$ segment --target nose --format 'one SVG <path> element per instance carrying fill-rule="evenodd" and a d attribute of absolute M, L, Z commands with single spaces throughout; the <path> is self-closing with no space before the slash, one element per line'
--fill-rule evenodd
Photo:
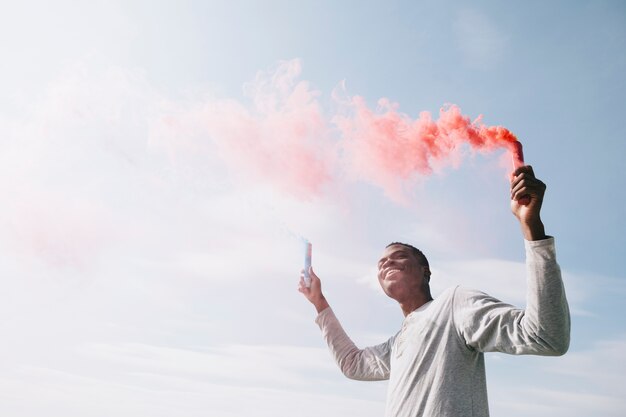
<path fill-rule="evenodd" d="M 381 264 L 379 269 L 382 270 L 388 266 L 394 263 L 393 259 L 387 258 Z"/>

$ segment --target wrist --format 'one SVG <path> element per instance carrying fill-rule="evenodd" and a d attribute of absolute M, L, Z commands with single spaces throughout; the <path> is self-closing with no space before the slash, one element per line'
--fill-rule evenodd
<path fill-rule="evenodd" d="M 541 220 L 537 218 L 537 220 L 529 222 L 525 222 L 521 223 L 521 227 L 523 235 L 526 241 L 531 241 L 542 240 L 546 238 L 545 229 L 543 224 Z"/>
<path fill-rule="evenodd" d="M 313 300 L 313 304 L 316 309 L 318 314 L 320 313 L 324 310 L 330 306 L 324 296 L 321 296 L 320 298 L 314 301 Z"/>

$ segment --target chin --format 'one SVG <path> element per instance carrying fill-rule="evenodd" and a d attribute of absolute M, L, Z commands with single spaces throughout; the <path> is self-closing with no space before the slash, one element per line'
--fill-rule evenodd
<path fill-rule="evenodd" d="M 400 287 L 392 284 L 387 286 L 383 288 L 384 293 L 389 297 L 395 300 L 397 300 L 402 291 Z"/>

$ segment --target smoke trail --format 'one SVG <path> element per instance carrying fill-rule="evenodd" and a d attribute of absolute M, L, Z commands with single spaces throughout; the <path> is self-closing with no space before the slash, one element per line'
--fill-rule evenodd
<path fill-rule="evenodd" d="M 434 120 L 429 112 L 422 112 L 416 120 L 396 110 L 397 106 L 386 99 L 381 99 L 378 103 L 381 110 L 377 113 L 367 107 L 363 98 L 356 95 L 345 104 L 350 110 L 350 115 L 335 116 L 334 122 L 341 133 L 342 147 L 345 151 L 346 167 L 352 175 L 383 188 L 387 196 L 397 201 L 404 201 L 402 188 L 403 182 L 421 176 L 431 175 L 435 167 L 440 168 L 449 164 L 458 165 L 461 157 L 460 150 L 464 143 L 469 144 L 475 151 L 487 152 L 504 147 L 512 150 L 517 140 L 511 132 L 501 126 L 487 126 L 481 123 L 481 116 L 472 122 L 469 117 L 462 115 L 460 109 L 455 105 L 449 105 L 440 109 L 438 120 Z"/>
<path fill-rule="evenodd" d="M 515 149 L 516 137 L 504 127 L 483 125 L 480 116 L 473 121 L 453 104 L 440 109 L 438 120 L 434 120 L 429 112 L 422 112 L 416 120 L 397 110 L 398 105 L 386 99 L 379 99 L 377 111 L 370 110 L 361 96 L 341 98 L 337 91 L 333 92 L 332 111 L 324 111 L 319 99 L 321 92 L 310 89 L 308 82 L 298 80 L 302 69 L 299 60 L 282 61 L 273 71 L 259 72 L 255 80 L 245 85 L 244 92 L 250 103 L 245 104 L 236 100 L 210 100 L 201 104 L 194 118 L 200 120 L 204 130 L 210 137 L 222 159 L 233 173 L 244 174 L 254 182 L 265 182 L 298 198 L 319 196 L 332 187 L 339 192 L 352 181 L 362 181 L 381 188 L 390 199 L 404 204 L 407 200 L 404 189 L 415 181 L 428 176 L 448 166 L 459 167 L 463 157 L 463 145 L 468 145 L 473 151 L 488 152 L 500 148 Z M 180 124 L 185 125 L 185 117 L 178 115 Z"/>
<path fill-rule="evenodd" d="M 330 129 L 317 98 L 321 93 L 310 90 L 307 82 L 295 80 L 302 70 L 298 60 L 281 63 L 273 73 L 259 73 L 255 80 L 244 87 L 244 92 L 252 101 L 252 106 L 246 106 L 234 100 L 225 100 L 206 103 L 203 113 L 203 121 L 209 134 L 217 146 L 221 155 L 231 165 L 231 170 L 239 173 L 246 172 L 258 180 L 265 180 L 294 195 L 301 198 L 322 193 L 324 185 L 330 182 L 333 176 L 332 170 L 335 163 L 335 151 L 331 139 Z"/>

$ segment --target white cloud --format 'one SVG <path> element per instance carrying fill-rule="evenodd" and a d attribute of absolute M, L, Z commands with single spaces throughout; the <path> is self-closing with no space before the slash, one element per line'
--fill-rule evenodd
<path fill-rule="evenodd" d="M 623 357 L 626 352 L 626 336 L 617 339 L 607 340 L 598 340 L 590 349 L 578 352 L 571 352 L 560 361 L 558 366 L 551 367 L 552 372 L 563 375 L 569 378 L 574 378 L 585 381 L 585 386 L 592 386 L 596 394 L 612 395 L 622 399 L 626 398 L 626 362 Z M 622 410 L 626 410 L 626 399 L 622 404 Z"/>
<path fill-rule="evenodd" d="M 314 372 L 321 376 L 332 376 L 336 370 L 329 358 L 326 349 L 293 346 L 243 345 L 230 345 L 194 350 L 177 347 L 157 346 L 141 344 L 123 343 L 114 345 L 90 344 L 79 347 L 78 353 L 88 358 L 106 362 L 120 373 L 144 373 L 165 376 L 169 376 L 223 383 L 227 385 L 252 386 L 271 386 L 286 389 L 299 389 L 310 384 L 310 380 L 304 375 Z"/>
<path fill-rule="evenodd" d="M 340 378 L 325 349 L 290 346 L 230 346 L 202 351 L 132 344 L 110 345 L 91 345 L 82 346 L 74 355 L 77 362 L 85 357 L 98 364 L 98 369 L 75 366 L 70 370 L 36 367 L 24 367 L 6 372 L 0 380 L 4 399 L 0 408 L 3 414 L 20 415 L 19 407 L 35 413 L 45 410 L 49 413 L 62 413 L 67 416 L 94 415 L 137 415 L 141 416 L 178 415 L 184 410 L 184 415 L 247 415 L 251 414 L 267 416 L 314 415 L 346 415 L 350 410 L 366 416 L 374 416 L 382 412 L 384 405 L 384 390 L 376 383 L 378 394 L 366 387 L 353 391 L 347 381 Z M 37 396 L 37 402 L 26 405 L 22 403 L 24 392 Z"/>
<path fill-rule="evenodd" d="M 493 415 L 519 417 L 531 415 L 537 416 L 578 417 L 586 417 L 592 415 L 607 417 L 621 417 L 626 409 L 626 401 L 619 397 L 601 394 L 593 394 L 582 392 L 565 392 L 552 389 L 547 386 L 539 388 L 517 387 L 508 387 L 512 390 L 508 393 L 498 390 L 498 399 L 493 401 Z"/>
<path fill-rule="evenodd" d="M 550 358 L 548 364 L 541 358 L 523 360 L 526 375 L 521 378 L 500 378 L 499 382 L 490 381 L 490 397 L 493 411 L 492 415 L 525 416 L 532 414 L 536 416 L 583 417 L 594 415 L 613 417 L 622 416 L 626 411 L 626 368 L 623 356 L 626 349 L 626 340 L 623 336 L 614 339 L 600 340 L 588 349 L 569 353 L 559 359 Z M 515 368 L 515 363 L 522 358 L 506 357 L 501 368 L 508 367 L 507 375 L 516 372 L 523 374 L 521 370 Z"/>

